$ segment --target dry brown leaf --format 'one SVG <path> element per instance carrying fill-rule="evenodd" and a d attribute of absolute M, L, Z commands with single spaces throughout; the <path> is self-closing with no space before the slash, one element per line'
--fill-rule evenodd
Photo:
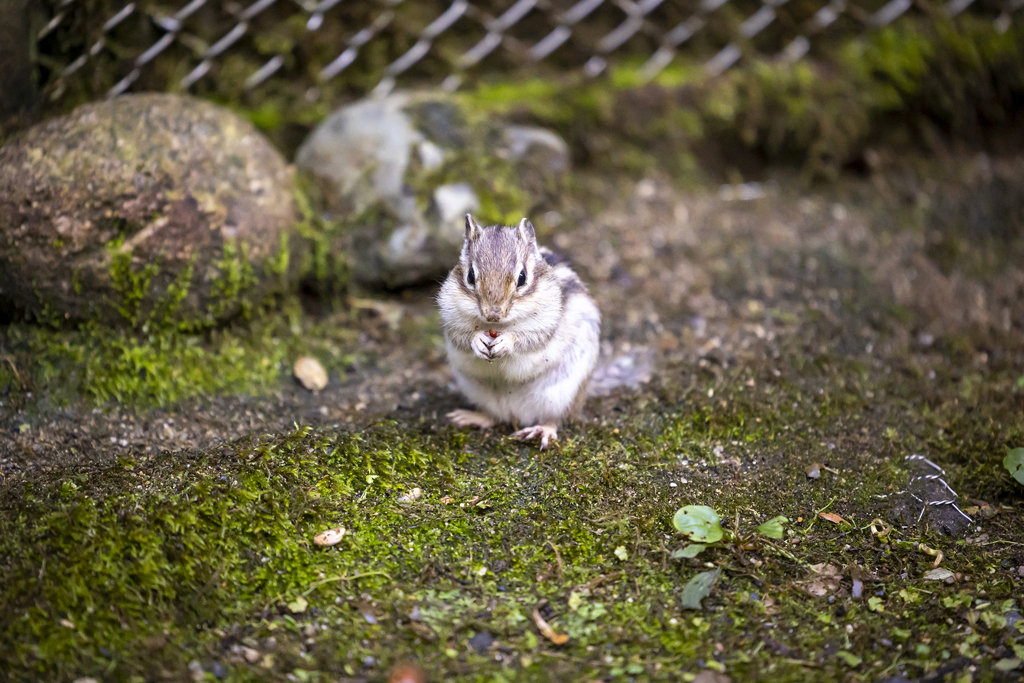
<path fill-rule="evenodd" d="M 845 524 L 849 526 L 853 526 L 839 515 L 835 513 L 830 513 L 824 512 L 819 514 L 820 517 L 828 521 L 838 524 Z"/>
<path fill-rule="evenodd" d="M 388 683 L 426 683 L 427 679 L 426 675 L 422 667 L 417 663 L 410 661 L 404 661 L 396 664 L 389 674 Z"/>
<path fill-rule="evenodd" d="M 450 496 L 444 496 L 438 501 L 442 504 L 450 504 L 454 502 L 454 498 Z"/>
<path fill-rule="evenodd" d="M 318 546 L 333 546 L 340 542 L 346 533 L 346 529 L 343 527 L 337 527 L 320 532 L 314 536 L 314 543 Z"/>
<path fill-rule="evenodd" d="M 328 381 L 328 377 L 326 372 L 322 365 L 314 358 L 307 356 L 301 356 L 295 362 L 293 368 L 293 373 L 300 383 L 307 389 L 314 392 L 318 392 L 326 387 Z"/>
<path fill-rule="evenodd" d="M 731 683 L 731 679 L 725 674 L 705 669 L 696 675 L 692 683 Z"/>
<path fill-rule="evenodd" d="M 557 645 L 561 645 L 565 643 L 569 640 L 569 636 L 564 634 L 557 634 L 554 630 L 542 617 L 538 609 L 534 609 L 532 613 L 533 619 L 537 627 L 543 635 L 553 643 Z"/>

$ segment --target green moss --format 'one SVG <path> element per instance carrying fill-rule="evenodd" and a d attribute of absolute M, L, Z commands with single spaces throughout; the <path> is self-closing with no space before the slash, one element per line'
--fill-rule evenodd
<path fill-rule="evenodd" d="M 0 348 L 23 373 L 0 376 L 0 390 L 15 391 L 23 400 L 28 391 L 40 391 L 59 403 L 84 398 L 93 403 L 112 401 L 139 407 L 172 405 L 190 397 L 228 393 L 259 394 L 279 385 L 291 359 L 320 345 L 350 347 L 351 334 L 306 320 L 296 321 L 295 281 L 300 280 L 330 303 L 346 291 L 348 276 L 344 245 L 339 244 L 340 229 L 312 211 L 304 193 L 299 193 L 295 244 L 283 233 L 276 253 L 254 266 L 246 245 L 228 241 L 206 275 L 209 303 L 199 315 L 183 312 L 183 303 L 201 284 L 192 264 L 186 266 L 164 286 L 159 263 L 133 264 L 132 254 L 121 250 L 122 241 L 116 238 L 107 247 L 109 262 L 108 272 L 114 293 L 110 306 L 121 316 L 124 326 L 111 326 L 92 320 L 73 328 L 48 307 L 37 317 L 45 325 L 14 324 L 0 329 Z M 310 341 L 305 335 L 317 328 Z"/>
<path fill-rule="evenodd" d="M 277 252 L 259 265 L 253 265 L 245 245 L 228 241 L 208 272 L 209 303 L 200 315 L 184 314 L 181 305 L 200 285 L 192 265 L 185 266 L 166 286 L 159 285 L 160 263 L 133 265 L 131 253 L 121 252 L 119 240 L 111 241 L 109 273 L 116 299 L 111 302 L 126 325 L 112 327 L 93 320 L 70 329 L 58 315 L 44 311 L 40 319 L 49 325 L 14 324 L 0 330 L 0 343 L 17 366 L 25 369 L 23 378 L 4 377 L 0 387 L 22 394 L 35 389 L 60 402 L 83 398 L 98 403 L 112 401 L 140 407 L 171 405 L 195 396 L 229 393 L 260 394 L 276 386 L 288 374 L 290 359 L 324 345 L 348 350 L 352 334 L 327 323 L 295 322 L 295 283 L 297 279 L 331 303 L 347 290 L 348 274 L 341 228 L 312 211 L 304 193 L 297 193 L 298 216 L 294 243 L 283 233 Z M 345 350 L 336 361 L 342 368 L 350 354 Z"/>
<path fill-rule="evenodd" d="M 798 163 L 813 174 L 833 175 L 875 141 L 928 133 L 922 129 L 936 124 L 953 135 L 973 140 L 983 136 L 990 127 L 1010 123 L 1024 85 L 1024 29 L 1016 26 L 1001 34 L 988 19 L 964 15 L 955 19 L 905 17 L 889 27 L 826 46 L 818 57 L 790 65 L 753 59 L 710 81 L 699 63 L 678 59 L 648 85 L 637 63 L 628 62 L 613 68 L 607 80 L 561 83 L 536 79 L 479 85 L 468 97 L 483 108 L 553 127 L 574 145 L 578 161 L 638 173 L 657 165 L 684 180 L 695 177 L 694 155 L 703 159 L 705 170 L 720 171 L 723 155 L 728 164 L 755 151 L 764 161 Z M 579 153 L 583 150 L 601 150 L 594 158 Z"/>
<path fill-rule="evenodd" d="M 147 263 L 138 271 L 133 270 L 131 253 L 119 250 L 123 240 L 113 240 L 106 246 L 111 256 L 109 272 L 112 286 L 119 298 L 117 309 L 120 315 L 133 327 L 141 324 L 147 316 L 143 311 L 143 306 L 149 296 L 153 278 L 159 273 L 159 265 L 155 263 Z M 176 296 L 171 294 L 171 300 Z"/>
<path fill-rule="evenodd" d="M 1024 632 L 1005 626 L 1006 616 L 1019 607 L 998 546 L 963 545 L 924 525 L 895 526 L 884 539 L 871 535 L 872 517 L 899 522 L 898 500 L 878 498 L 908 476 L 902 454 L 922 450 L 952 467 L 951 484 L 997 501 L 1016 483 L 973 473 L 977 467 L 999 467 L 1003 444 L 1024 439 L 1024 422 L 996 375 L 973 397 L 974 414 L 965 416 L 956 392 L 925 397 L 926 376 L 892 376 L 873 366 L 826 355 L 801 365 L 798 355 L 780 358 L 781 376 L 757 364 L 691 381 L 677 368 L 667 368 L 655 393 L 617 399 L 623 411 L 592 425 L 565 430 L 560 448 L 543 454 L 494 434 L 467 433 L 414 416 L 351 433 L 299 431 L 289 435 L 246 439 L 198 453 L 137 457 L 38 474 L 0 487 L 0 606 L 9 617 L 0 628 L 0 663 L 16 680 L 182 676 L 188 661 L 224 665 L 229 681 L 292 675 L 300 679 L 377 676 L 400 657 L 417 657 L 436 679 L 459 681 L 591 679 L 675 680 L 706 668 L 723 670 L 735 680 L 875 679 L 882 670 L 917 678 L 962 655 L 986 673 L 1002 654 L 1024 645 Z M 737 542 L 679 563 L 667 555 L 686 541 L 670 530 L 673 510 L 687 503 L 713 505 Z M 804 591 L 817 563 L 860 567 L 872 577 L 861 601 L 839 591 L 833 604 Z M 708 561 L 724 571 L 703 612 L 679 608 L 682 588 Z M 934 558 L 914 549 L 917 541 L 944 550 L 943 566 L 965 576 L 960 586 L 922 580 Z M 794 521 L 785 540 L 753 536 L 755 526 L 779 513 Z M 1022 543 L 1019 509 L 1005 509 L 998 542 Z M 536 630 L 531 613 L 543 604 L 541 611 L 554 630 L 571 638 L 557 647 Z M 334 549 L 313 546 L 313 534 L 340 525 L 348 532 Z M 810 481 L 803 467 L 818 458 L 843 468 Z M 468 641 L 483 631 L 498 641 L 497 649 L 478 653 Z M 861 399 L 867 388 L 889 398 L 866 416 Z M 833 524 L 815 515 L 822 509 L 842 515 L 853 527 Z M 396 498 L 416 486 L 424 495 L 410 504 Z M 242 647 L 257 650 L 257 663 L 245 662 Z"/>
<path fill-rule="evenodd" d="M 480 202 L 479 219 L 487 223 L 517 223 L 534 205 L 544 201 L 540 192 L 530 193 L 525 186 L 515 164 L 511 159 L 501 158 L 493 152 L 501 143 L 501 130 L 494 122 L 492 112 L 477 106 L 466 98 L 457 99 L 458 106 L 452 106 L 454 121 L 472 131 L 471 135 L 454 143 L 439 168 L 427 170 L 416 159 L 407 175 L 410 186 L 422 190 L 416 194 L 425 199 L 421 210 L 425 210 L 430 194 L 426 189 L 452 183 L 469 183 Z M 414 106 L 410 112 L 413 119 L 423 118 L 427 113 Z M 413 124 L 419 129 L 424 129 L 430 134 L 430 128 L 421 123 Z M 449 142 L 440 138 L 441 143 Z"/>
<path fill-rule="evenodd" d="M 955 21 L 906 19 L 833 48 L 825 65 L 806 62 L 791 66 L 761 62 L 731 71 L 718 81 L 706 85 L 704 110 L 716 120 L 709 133 L 736 139 L 770 159 L 803 159 L 812 171 L 831 174 L 861 152 L 866 145 L 881 138 L 893 138 L 893 130 L 918 135 L 929 119 L 954 135 L 974 139 L 984 134 L 987 126 L 1008 123 L 1014 95 L 1024 89 L 1024 70 L 1020 66 L 1024 50 L 1024 35 L 1018 27 L 1001 34 L 988 20 L 964 15 Z"/>
<path fill-rule="evenodd" d="M 271 300 L 260 292 L 246 252 L 229 243 L 214 267 L 211 302 L 202 318 L 181 315 L 181 304 L 195 285 L 192 266 L 185 266 L 161 293 L 154 293 L 160 265 L 151 263 L 133 270 L 131 255 L 113 248 L 109 275 L 117 297 L 116 305 L 127 326 L 108 326 L 93 320 L 70 329 L 53 316 L 52 325 L 13 324 L 3 329 L 0 335 L 13 360 L 27 372 L 20 382 L 10 378 L 3 385 L 23 391 L 40 389 L 59 402 L 84 398 L 101 403 L 112 400 L 138 406 L 169 405 L 193 396 L 228 392 L 259 393 L 278 383 L 298 340 L 282 326 L 283 315 L 265 307 Z M 285 282 L 288 268 L 287 241 L 282 242 L 282 255 L 267 263 L 267 270 Z M 215 324 L 231 314 L 239 316 L 230 326 L 218 329 Z"/>
<path fill-rule="evenodd" d="M 302 281 L 306 286 L 310 285 L 328 301 L 345 291 L 350 278 L 349 265 L 347 259 L 349 230 L 339 221 L 330 219 L 313 207 L 319 203 L 316 184 L 308 176 L 300 175 L 296 178 L 295 200 L 299 216 L 295 224 L 295 232 L 303 242 L 302 246 L 295 250 L 298 256 L 297 270 Z"/>
<path fill-rule="evenodd" d="M 258 288 L 259 282 L 250 261 L 246 244 L 238 245 L 232 240 L 225 240 L 221 258 L 212 263 L 216 273 L 211 282 L 211 300 L 207 308 L 207 314 L 211 320 L 220 320 L 236 312 L 246 319 L 250 317 L 257 302 L 253 301 L 249 294 Z"/>
<path fill-rule="evenodd" d="M 280 309 L 263 311 L 249 319 L 218 328 L 181 325 L 159 314 L 160 308 L 137 329 L 112 328 L 93 321 L 76 327 L 12 324 L 0 330 L 0 343 L 19 375 L 7 374 L 0 376 L 0 391 L 11 393 L 16 405 L 27 402 L 27 391 L 44 395 L 57 404 L 84 400 L 93 404 L 111 401 L 138 408 L 173 405 L 191 397 L 230 394 L 260 395 L 275 388 L 290 374 L 290 363 L 300 355 L 312 353 L 322 356 L 329 370 L 337 372 L 349 367 L 356 352 L 356 332 L 326 321 L 318 324 L 294 314 L 298 302 L 290 301 Z"/>
<path fill-rule="evenodd" d="M 490 84 L 483 84 L 473 91 L 472 97 L 482 108 L 501 113 L 510 113 L 519 108 L 525 108 L 539 118 L 547 121 L 567 123 L 573 118 L 573 105 L 560 96 L 566 91 L 563 85 L 550 81 L 536 78 L 522 81 L 506 81 Z"/>

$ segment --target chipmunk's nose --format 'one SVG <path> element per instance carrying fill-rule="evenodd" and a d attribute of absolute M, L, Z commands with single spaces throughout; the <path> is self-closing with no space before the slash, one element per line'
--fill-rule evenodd
<path fill-rule="evenodd" d="M 488 308 L 484 311 L 485 317 L 488 322 L 497 322 L 501 320 L 502 316 L 500 306 L 495 305 Z"/>

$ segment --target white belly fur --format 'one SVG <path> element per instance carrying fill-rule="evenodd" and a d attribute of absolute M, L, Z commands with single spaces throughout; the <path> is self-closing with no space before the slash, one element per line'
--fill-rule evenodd
<path fill-rule="evenodd" d="M 593 302 L 585 295 L 569 296 L 561 324 L 549 343 L 543 349 L 530 353 L 510 355 L 490 362 L 448 345 L 450 363 L 459 388 L 471 402 L 499 420 L 523 425 L 558 424 L 570 410 L 596 365 L 599 346 L 599 313 Z"/>

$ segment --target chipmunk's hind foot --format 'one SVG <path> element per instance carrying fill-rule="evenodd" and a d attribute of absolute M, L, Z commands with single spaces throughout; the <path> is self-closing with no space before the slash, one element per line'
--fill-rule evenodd
<path fill-rule="evenodd" d="M 557 428 L 552 425 L 537 425 L 515 431 L 511 436 L 519 440 L 524 441 L 539 439 L 539 448 L 542 450 L 546 449 L 550 441 L 557 440 Z"/>
<path fill-rule="evenodd" d="M 476 427 L 482 430 L 487 430 L 493 427 L 497 422 L 485 414 L 468 410 L 459 409 L 448 413 L 447 416 L 452 423 L 461 427 Z"/>

